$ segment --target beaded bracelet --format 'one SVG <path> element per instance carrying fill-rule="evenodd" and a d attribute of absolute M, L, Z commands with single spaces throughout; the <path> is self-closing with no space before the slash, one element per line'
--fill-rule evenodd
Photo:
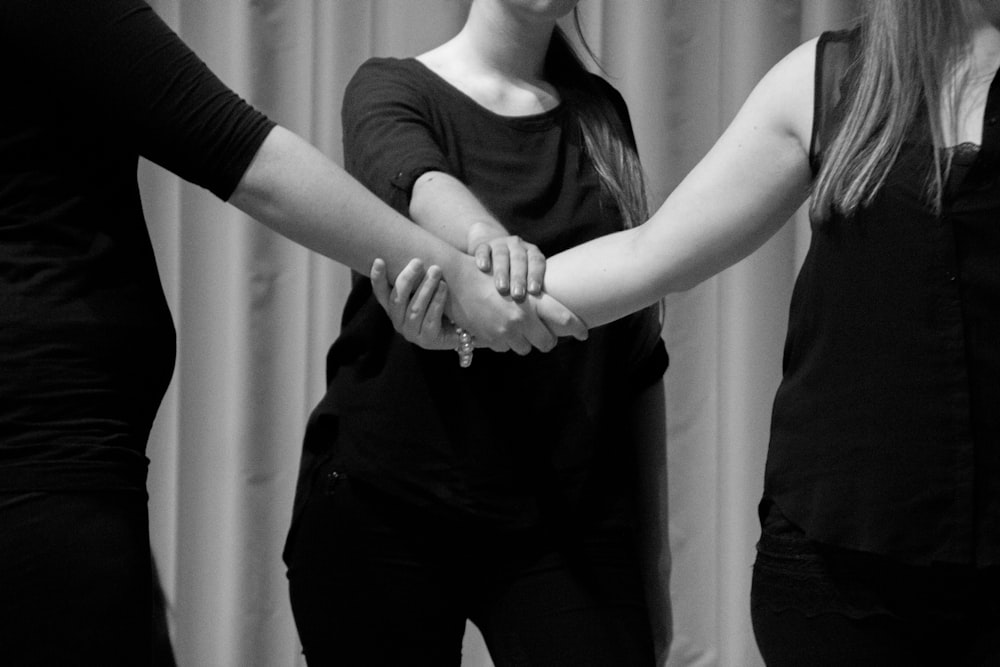
<path fill-rule="evenodd" d="M 471 366 L 474 348 L 474 339 L 471 333 L 460 327 L 456 327 L 456 332 L 459 337 L 459 344 L 455 349 L 459 356 L 459 361 L 460 367 L 465 368 Z"/>

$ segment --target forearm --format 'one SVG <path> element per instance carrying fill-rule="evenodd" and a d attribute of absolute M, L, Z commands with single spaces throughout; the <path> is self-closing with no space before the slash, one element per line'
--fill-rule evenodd
<path fill-rule="evenodd" d="M 409 215 L 416 223 L 460 250 L 473 255 L 480 270 L 492 273 L 498 291 L 505 295 L 509 294 L 520 302 L 527 294 L 539 296 L 544 277 L 545 257 L 537 247 L 509 233 L 503 224 L 498 220 L 463 182 L 446 173 L 432 171 L 422 175 L 414 185 L 410 200 Z"/>
<path fill-rule="evenodd" d="M 654 277 L 651 262 L 651 247 L 644 247 L 640 227 L 605 236 L 574 247 L 548 258 L 544 289 L 584 321 L 589 328 L 602 325 L 656 302 L 668 288 Z"/>
<path fill-rule="evenodd" d="M 689 289 L 752 253 L 778 230 L 802 202 L 808 190 L 808 170 L 793 156 L 784 162 L 776 151 L 771 157 L 774 174 L 760 179 L 743 179 L 742 184 L 715 177 L 720 168 L 719 154 L 711 155 L 690 174 L 647 223 L 638 227 L 596 239 L 549 258 L 544 289 L 578 316 L 590 327 L 601 325 L 654 303 L 667 294 Z M 714 187 L 717 181 L 727 183 L 728 187 Z"/>
<path fill-rule="evenodd" d="M 509 234 L 505 228 L 464 184 L 453 176 L 440 172 L 427 172 L 418 178 L 413 188 L 409 210 L 410 218 L 420 226 L 463 252 L 471 254 L 479 244 Z"/>
<path fill-rule="evenodd" d="M 804 44 L 774 67 L 753 91 L 727 130 L 648 222 L 636 228 L 596 240 L 549 258 L 544 288 L 593 328 L 652 303 L 668 293 L 688 289 L 750 254 L 776 232 L 808 196 L 812 176 L 807 152 L 811 135 L 815 41 Z"/>
<path fill-rule="evenodd" d="M 231 203 L 276 231 L 305 246 L 367 275 L 376 257 L 384 260 L 387 275 L 396 276 L 412 258 L 420 258 L 426 266 L 437 265 L 450 286 L 448 314 L 458 324 L 474 332 L 480 342 L 499 351 L 511 348 L 526 353 L 532 346 L 549 348 L 552 334 L 544 329 L 537 317 L 497 293 L 491 278 L 478 270 L 473 259 L 397 213 L 315 149 L 291 132 L 278 127 L 271 132 L 230 199 Z M 585 335 L 585 331 L 577 320 L 572 326 L 562 327 L 572 334 Z"/>
<path fill-rule="evenodd" d="M 390 275 L 395 275 L 415 256 L 430 264 L 440 265 L 447 279 L 457 279 L 468 267 L 462 264 L 472 262 L 447 243 L 415 225 L 381 201 L 343 170 L 306 142 L 284 128 L 276 127 L 265 140 L 230 200 L 232 204 L 279 233 L 317 252 L 367 275 L 375 257 L 384 258 Z"/>

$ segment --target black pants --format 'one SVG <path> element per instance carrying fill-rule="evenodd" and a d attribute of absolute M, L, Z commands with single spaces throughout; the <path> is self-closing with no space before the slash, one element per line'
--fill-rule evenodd
<path fill-rule="evenodd" d="M 753 627 L 759 649 L 768 667 L 983 667 L 1000 665 L 1000 568 L 979 569 L 951 566 L 908 566 L 877 556 L 827 547 L 811 542 L 773 507 L 766 515 L 753 575 L 751 605 Z"/>
<path fill-rule="evenodd" d="M 561 665 L 616 667 L 653 664 L 650 629 L 632 543 L 620 530 L 596 536 L 570 545 L 545 532 L 499 533 L 439 520 L 402 506 L 369 486 L 342 476 L 317 484 L 301 515 L 288 552 L 291 603 L 305 655 L 310 667 L 369 665 L 460 665 L 465 620 L 471 619 L 483 634 L 493 660 L 498 667 L 511 665 L 557 667 Z"/>
<path fill-rule="evenodd" d="M 143 492 L 70 493 L 32 493 L 0 494 L 0 663 L 20 666 L 79 666 L 136 667 L 150 663 L 151 609 L 151 573 L 146 496 Z"/>

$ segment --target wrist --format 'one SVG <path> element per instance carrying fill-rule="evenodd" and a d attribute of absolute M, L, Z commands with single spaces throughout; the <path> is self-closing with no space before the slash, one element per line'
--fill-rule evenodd
<path fill-rule="evenodd" d="M 490 222 L 478 221 L 471 224 L 467 233 L 467 245 L 466 250 L 467 254 L 473 254 L 477 247 L 482 244 L 507 235 L 506 230 L 499 226 Z"/>
<path fill-rule="evenodd" d="M 468 327 L 471 323 L 468 314 L 468 307 L 474 307 L 480 301 L 481 295 L 477 293 L 476 288 L 479 280 L 488 279 L 478 270 L 473 257 L 456 252 L 456 257 L 445 266 L 441 266 L 444 281 L 448 286 L 448 296 L 444 311 L 446 317 L 455 325 Z"/>
<path fill-rule="evenodd" d="M 477 279 L 481 273 L 476 266 L 475 259 L 469 255 L 453 250 L 443 261 L 438 263 L 442 273 L 444 281 L 448 284 L 450 292 L 463 291 L 463 288 Z"/>

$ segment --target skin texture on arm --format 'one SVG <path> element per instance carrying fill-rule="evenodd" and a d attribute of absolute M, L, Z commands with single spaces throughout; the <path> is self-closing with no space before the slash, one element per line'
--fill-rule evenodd
<path fill-rule="evenodd" d="M 549 346 L 551 335 L 531 307 L 511 301 L 498 294 L 491 279 L 477 269 L 474 260 L 399 215 L 303 139 L 283 128 L 277 126 L 267 137 L 229 200 L 234 205 L 272 229 L 296 242 L 359 271 L 367 272 L 376 256 L 384 259 L 392 276 L 403 269 L 411 257 L 420 257 L 427 263 L 439 266 L 450 286 L 449 317 L 474 332 L 482 344 L 498 350 L 514 349 L 525 352 L 532 346 Z M 572 328 L 573 314 L 552 302 L 550 315 L 556 323 Z"/>
<path fill-rule="evenodd" d="M 644 225 L 597 239 L 548 258 L 544 289 L 576 313 L 591 327 L 601 325 L 651 304 L 667 293 L 689 289 L 753 252 L 775 233 L 807 198 L 811 177 L 808 159 L 811 133 L 816 39 L 792 51 L 760 81 L 722 137 Z"/>
<path fill-rule="evenodd" d="M 430 171 L 419 177 L 414 184 L 409 207 L 410 217 L 419 225 L 455 247 L 475 256 L 480 269 L 486 271 L 492 270 L 498 291 L 502 294 L 509 294 L 516 300 L 521 300 L 529 293 L 536 296 L 541 293 L 541 285 L 544 277 L 545 259 L 537 247 L 509 234 L 505 228 L 461 181 L 446 173 Z"/>

